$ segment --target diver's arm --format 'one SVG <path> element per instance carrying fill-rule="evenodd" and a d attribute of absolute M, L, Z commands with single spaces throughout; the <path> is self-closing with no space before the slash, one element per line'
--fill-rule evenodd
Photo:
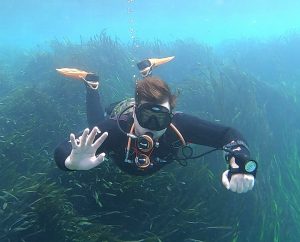
<path fill-rule="evenodd" d="M 192 115 L 181 113 L 176 113 L 174 116 L 172 121 L 181 133 L 186 141 L 190 143 L 208 146 L 216 148 L 221 148 L 225 145 L 233 141 L 240 141 L 244 143 L 246 148 L 247 141 L 243 137 L 240 132 L 235 129 L 211 122 L 204 120 Z"/>
<path fill-rule="evenodd" d="M 222 176 L 222 182 L 224 186 L 234 192 L 241 193 L 247 192 L 253 188 L 255 179 L 256 171 L 257 168 L 251 173 L 246 172 L 245 165 L 249 160 L 250 154 L 246 141 L 240 133 L 235 129 L 210 122 L 206 121 L 194 116 L 181 113 L 177 113 L 174 117 L 173 122 L 182 134 L 186 141 L 191 143 L 203 145 L 221 149 L 223 146 L 231 146 L 235 148 L 230 152 L 226 159 L 228 163 L 228 170 L 225 171 Z"/>
<path fill-rule="evenodd" d="M 70 171 L 70 169 L 69 169 L 65 166 L 65 162 L 67 158 L 70 154 L 72 150 L 72 146 L 70 142 L 71 141 L 65 141 L 63 142 L 57 146 L 54 152 L 54 159 L 56 163 L 56 164 L 61 170 Z"/>

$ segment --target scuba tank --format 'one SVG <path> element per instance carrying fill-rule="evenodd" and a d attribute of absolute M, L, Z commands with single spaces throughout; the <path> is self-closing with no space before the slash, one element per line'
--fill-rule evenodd
<path fill-rule="evenodd" d="M 116 102 L 111 104 L 109 107 L 105 108 L 106 115 L 110 117 L 109 118 L 113 119 L 117 119 L 120 114 L 120 113 L 125 114 L 127 114 L 133 112 L 133 107 L 135 103 L 135 99 L 133 98 L 128 98 L 121 101 Z M 122 113 L 125 109 L 126 111 Z M 128 107 L 132 106 L 131 107 L 131 108 Z"/>

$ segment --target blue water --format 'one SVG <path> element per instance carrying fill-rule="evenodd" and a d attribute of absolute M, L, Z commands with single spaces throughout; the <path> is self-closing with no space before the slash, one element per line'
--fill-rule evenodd
<path fill-rule="evenodd" d="M 106 225 L 110 233 L 126 241 L 158 236 L 154 241 L 175 242 L 204 241 L 208 242 L 223 241 L 298 242 L 300 235 L 300 187 L 299 182 L 300 126 L 299 84 L 300 42 L 300 0 L 277 1 L 273 0 L 185 0 L 0 0 L 0 223 L 0 241 L 48 241 L 99 241 L 98 236 L 106 237 Z M 246 194 L 235 194 L 223 188 L 220 178 L 226 166 L 222 154 L 210 155 L 201 160 L 189 161 L 187 168 L 175 163 L 164 171 L 144 180 L 136 180 L 119 171 L 112 161 L 90 171 L 69 173 L 58 170 L 53 160 L 53 151 L 57 145 L 69 137 L 70 132 L 80 132 L 86 125 L 84 85 L 59 75 L 54 69 L 62 67 L 74 67 L 98 73 L 101 80 L 100 94 L 105 106 L 134 94 L 135 80 L 132 75 L 139 72 L 129 60 L 138 61 L 146 57 L 162 57 L 170 54 L 176 56 L 175 61 L 153 71 L 171 84 L 172 89 L 180 91 L 177 110 L 182 111 L 238 129 L 245 136 L 251 147 L 251 154 L 260 164 L 254 190 Z M 86 41 L 105 30 L 109 37 L 119 38 L 121 42 L 108 42 L 105 34 L 94 41 Z M 146 40 L 135 53 L 123 43 L 138 43 Z M 50 51 L 44 51 L 52 40 L 59 40 Z M 160 40 L 167 43 L 154 45 L 152 40 Z M 180 38 L 187 41 L 168 44 Z M 75 45 L 81 41 L 89 47 Z M 70 44 L 61 44 L 65 40 L 69 40 Z M 96 240 L 88 240 L 92 235 Z"/>
<path fill-rule="evenodd" d="M 300 1 L 294 0 L 285 1 L 273 0 L 253 0 L 249 1 L 233 0 L 195 0 L 191 1 L 169 0 L 154 0 L 150 1 L 134 0 L 54 0 L 50 1 L 34 0 L 2 0 L 0 4 L 0 27 L 1 31 L 0 46 L 23 47 L 34 47 L 55 39 L 67 39 L 78 42 L 80 38 L 87 39 L 99 33 L 104 30 L 109 34 L 116 37 L 125 42 L 133 40 L 153 40 L 157 39 L 169 41 L 179 38 L 183 39 L 192 38 L 210 45 L 218 44 L 228 40 L 246 38 L 267 39 L 300 30 L 300 18 L 298 12 L 300 8 Z"/>

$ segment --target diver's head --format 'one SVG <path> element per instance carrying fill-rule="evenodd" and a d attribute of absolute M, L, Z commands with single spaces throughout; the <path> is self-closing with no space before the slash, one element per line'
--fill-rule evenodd
<path fill-rule="evenodd" d="M 163 135 L 170 124 L 172 119 L 172 111 L 175 106 L 176 96 L 171 93 L 170 89 L 166 83 L 162 80 L 157 77 L 147 77 L 142 80 L 138 81 L 136 87 L 135 102 L 134 117 L 135 131 L 137 135 L 142 135 L 150 131 L 153 135 L 153 138 L 156 139 Z"/>

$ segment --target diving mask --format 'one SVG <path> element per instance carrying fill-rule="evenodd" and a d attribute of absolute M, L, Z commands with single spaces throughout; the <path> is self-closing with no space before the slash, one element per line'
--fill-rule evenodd
<path fill-rule="evenodd" d="M 168 127 L 171 123 L 172 119 L 172 115 L 171 111 L 167 108 L 163 106 L 155 104 L 149 103 L 143 103 L 138 106 L 135 111 L 136 117 L 138 122 L 141 127 L 151 130 L 158 131 L 162 130 Z"/>

